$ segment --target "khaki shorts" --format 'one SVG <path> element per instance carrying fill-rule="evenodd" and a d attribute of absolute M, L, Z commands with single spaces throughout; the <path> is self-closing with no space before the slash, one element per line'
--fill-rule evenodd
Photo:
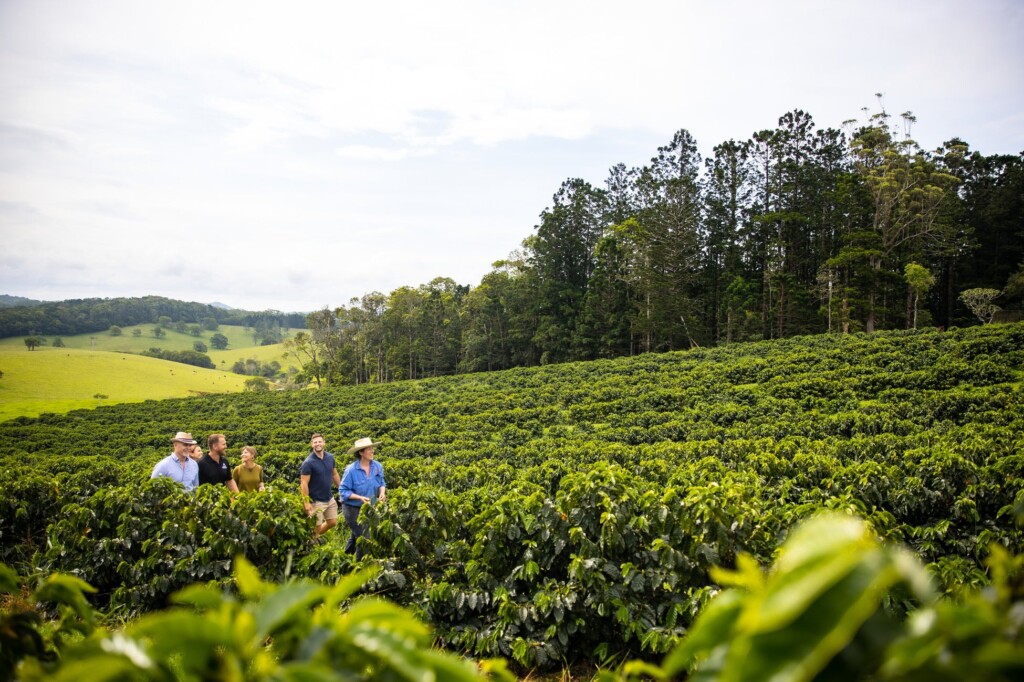
<path fill-rule="evenodd" d="M 326 502 L 313 502 L 313 511 L 319 526 L 327 520 L 336 520 L 338 516 L 337 500 L 333 498 Z"/>

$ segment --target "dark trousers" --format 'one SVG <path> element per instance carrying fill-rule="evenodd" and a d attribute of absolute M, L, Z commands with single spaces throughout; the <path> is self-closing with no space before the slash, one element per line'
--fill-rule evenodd
<path fill-rule="evenodd" d="M 344 519 L 351 531 L 351 535 L 345 547 L 345 552 L 349 554 L 355 553 L 357 559 L 362 559 L 362 548 L 357 546 L 357 539 L 362 536 L 364 528 L 359 524 L 358 519 L 361 506 L 354 506 L 347 504 L 342 504 L 342 511 Z"/>

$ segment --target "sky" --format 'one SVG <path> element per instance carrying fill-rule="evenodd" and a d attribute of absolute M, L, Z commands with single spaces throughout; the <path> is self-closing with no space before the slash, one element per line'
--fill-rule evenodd
<path fill-rule="evenodd" d="M 914 112 L 913 136 L 927 150 L 958 136 L 983 154 L 1024 152 L 1024 1 L 1018 0 L 622 0 L 297 2 L 154 0 L 0 0 L 0 293 L 45 300 L 155 295 L 254 310 L 308 311 L 342 305 L 366 293 L 422 285 L 442 276 L 471 287 L 529 236 L 563 180 L 576 177 L 602 187 L 612 165 L 642 166 L 683 127 L 694 136 L 704 156 L 720 143 L 776 126 L 780 115 L 799 108 L 811 114 L 819 127 L 836 127 L 879 110 L 878 92 L 888 113 Z"/>

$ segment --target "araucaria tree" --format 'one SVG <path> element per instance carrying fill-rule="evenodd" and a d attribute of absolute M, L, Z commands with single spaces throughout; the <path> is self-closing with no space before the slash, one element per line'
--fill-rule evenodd
<path fill-rule="evenodd" d="M 1004 305 L 1014 308 L 1024 297 L 1024 286 L 1007 286 L 1024 257 L 1024 154 L 982 156 L 956 137 L 930 153 L 911 138 L 912 113 L 893 117 L 882 108 L 878 114 L 834 128 L 819 128 L 809 113 L 796 109 L 781 116 L 776 127 L 716 145 L 704 161 L 690 132 L 679 129 L 645 166 L 613 165 L 602 188 L 576 177 L 563 181 L 524 243 L 471 288 L 445 278 L 353 299 L 346 305 L 307 316 L 308 335 L 290 349 L 300 357 L 304 378 L 322 384 L 375 382 L 597 358 L 834 331 L 838 333 L 970 323 L 969 311 L 957 299 L 963 289 L 1005 290 Z M 980 300 L 981 320 L 989 320 L 992 302 Z"/>
<path fill-rule="evenodd" d="M 940 170 L 935 162 L 908 136 L 901 137 L 891 124 L 890 117 L 884 111 L 871 117 L 870 123 L 858 131 L 851 142 L 854 168 L 859 180 L 863 183 L 870 201 L 869 223 L 861 233 L 866 242 L 860 249 L 861 257 L 867 261 L 863 271 L 865 328 L 868 333 L 875 330 L 879 315 L 886 316 L 891 299 L 889 286 L 895 263 L 901 254 L 917 254 L 938 229 L 940 213 L 945 198 L 957 183 L 957 178 Z M 907 126 L 915 120 L 908 111 L 901 117 Z"/>

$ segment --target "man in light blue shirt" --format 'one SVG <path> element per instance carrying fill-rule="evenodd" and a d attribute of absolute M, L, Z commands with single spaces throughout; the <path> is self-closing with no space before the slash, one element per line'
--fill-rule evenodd
<path fill-rule="evenodd" d="M 162 476 L 170 477 L 177 482 L 183 484 L 187 492 L 195 490 L 199 483 L 199 469 L 197 464 L 189 455 L 191 448 L 196 442 L 190 433 L 179 431 L 172 440 L 174 452 L 157 463 L 152 472 L 151 478 Z"/>

